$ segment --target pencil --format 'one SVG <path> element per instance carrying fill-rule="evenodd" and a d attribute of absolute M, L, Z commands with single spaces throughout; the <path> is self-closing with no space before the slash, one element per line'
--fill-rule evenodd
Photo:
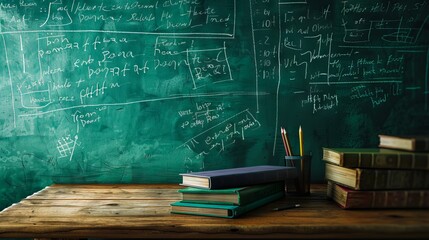
<path fill-rule="evenodd" d="M 301 126 L 299 126 L 299 137 L 300 157 L 301 155 L 300 163 L 300 167 L 301 177 L 304 177 L 304 161 L 303 157 L 304 155 L 303 138 L 303 132 Z M 301 187 L 303 188 L 304 185 L 301 185 L 304 183 L 300 183 Z"/>
<path fill-rule="evenodd" d="M 290 156 L 290 154 L 288 150 L 286 141 L 283 131 L 284 133 L 284 130 L 281 126 L 281 135 L 282 139 L 286 154 L 286 156 Z"/>
<path fill-rule="evenodd" d="M 281 206 L 273 208 L 274 211 L 279 211 L 295 208 L 297 208 L 301 206 L 300 204 L 293 204 L 289 205 Z"/>
<path fill-rule="evenodd" d="M 301 126 L 299 128 L 299 136 L 300 152 L 300 156 L 304 156 L 304 152 L 303 139 L 303 132 Z"/>
<path fill-rule="evenodd" d="M 285 129 L 283 129 L 284 139 L 285 137 L 286 146 L 288 150 L 289 154 L 289 156 L 293 156 L 292 150 L 290 144 L 289 139 L 287 133 Z"/>
<path fill-rule="evenodd" d="M 293 155 L 290 145 L 288 137 L 286 130 L 282 127 L 282 136 L 285 140 L 286 150 L 288 154 L 288 156 L 293 156 Z M 295 165 L 294 161 L 292 159 L 290 162 L 292 167 L 296 166 Z"/>

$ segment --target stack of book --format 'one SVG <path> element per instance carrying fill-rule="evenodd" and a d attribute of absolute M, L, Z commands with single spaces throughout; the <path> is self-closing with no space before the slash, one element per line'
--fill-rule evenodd
<path fill-rule="evenodd" d="M 263 165 L 256 166 L 206 171 L 180 174 L 182 177 L 182 184 L 185 188 L 178 190 L 182 196 L 181 200 L 171 204 L 171 213 L 230 218 L 234 218 L 285 196 L 285 181 L 297 178 L 297 172 L 295 167 Z"/>
<path fill-rule="evenodd" d="M 429 136 L 401 136 L 379 135 L 380 145 L 376 148 L 323 148 L 323 159 L 325 162 L 325 177 L 328 182 L 327 187 L 327 196 L 332 199 L 345 209 L 368 208 L 429 208 Z"/>

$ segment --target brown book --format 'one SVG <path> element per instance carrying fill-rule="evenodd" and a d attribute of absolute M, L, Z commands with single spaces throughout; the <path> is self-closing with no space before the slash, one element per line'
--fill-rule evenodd
<path fill-rule="evenodd" d="M 366 191 L 359 191 L 344 187 L 329 181 L 328 180 L 327 189 L 327 196 L 332 199 L 344 209 L 381 208 L 429 208 L 429 190 L 388 190 Z"/>
<path fill-rule="evenodd" d="M 429 152 L 429 135 L 396 135 L 398 136 L 392 135 L 386 135 L 380 134 L 379 137 L 379 147 L 385 148 L 396 149 L 411 151 L 420 151 Z"/>
<path fill-rule="evenodd" d="M 417 170 L 389 169 L 375 169 L 353 168 L 347 168 L 327 163 L 325 165 L 325 178 L 344 186 L 349 187 L 355 190 L 383 190 L 406 189 L 429 189 L 429 171 Z"/>
<path fill-rule="evenodd" d="M 370 148 L 323 148 L 323 160 L 330 163 L 349 168 L 378 168 L 401 169 L 410 169 L 429 170 L 429 152 L 413 152 L 390 149 Z"/>

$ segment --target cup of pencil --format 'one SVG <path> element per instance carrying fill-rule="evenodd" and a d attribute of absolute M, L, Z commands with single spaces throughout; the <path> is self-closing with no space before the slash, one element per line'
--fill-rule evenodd
<path fill-rule="evenodd" d="M 298 177 L 295 181 L 294 186 L 288 185 L 287 188 L 287 192 L 295 192 L 299 194 L 309 194 L 310 192 L 311 163 L 312 158 L 312 154 L 304 154 L 304 149 L 303 132 L 301 126 L 299 128 L 299 139 L 300 155 L 293 155 L 292 150 L 286 130 L 282 126 L 281 130 L 281 134 L 286 153 L 285 160 L 285 166 L 290 165 L 296 167 L 298 173 Z"/>
<path fill-rule="evenodd" d="M 310 186 L 311 166 L 312 154 L 310 153 L 309 155 L 297 156 L 285 156 L 285 164 L 287 165 L 291 165 L 295 166 L 298 172 L 298 177 L 295 182 L 295 186 L 289 186 L 287 190 L 289 192 L 295 192 L 299 194 L 310 194 Z"/>

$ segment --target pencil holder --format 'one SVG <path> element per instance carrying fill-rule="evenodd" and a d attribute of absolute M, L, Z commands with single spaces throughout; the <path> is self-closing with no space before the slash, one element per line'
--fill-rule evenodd
<path fill-rule="evenodd" d="M 310 183 L 311 169 L 311 165 L 312 155 L 310 154 L 311 155 L 297 156 L 285 156 L 285 165 L 291 165 L 296 167 L 298 174 L 298 176 L 294 184 L 296 186 L 287 186 L 287 191 L 293 193 L 291 192 L 295 192 L 301 194 L 310 194 Z"/>

